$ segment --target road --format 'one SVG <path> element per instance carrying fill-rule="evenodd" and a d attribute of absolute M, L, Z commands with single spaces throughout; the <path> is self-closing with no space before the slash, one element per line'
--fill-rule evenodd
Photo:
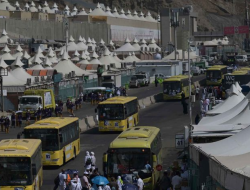
<path fill-rule="evenodd" d="M 182 105 L 178 100 L 173 102 L 160 102 L 139 111 L 140 119 L 139 126 L 155 126 L 161 128 L 163 147 L 163 155 L 164 159 L 163 168 L 165 169 L 177 158 L 177 154 L 178 150 L 175 149 L 175 134 L 177 133 L 184 132 L 184 126 L 189 123 L 189 115 L 184 115 L 182 111 Z M 75 160 L 71 160 L 62 167 L 44 168 L 44 179 L 42 189 L 43 190 L 53 189 L 53 183 L 54 179 L 58 174 L 62 168 L 67 169 L 75 169 L 79 170 L 79 174 L 82 175 L 84 171 L 84 157 L 86 151 L 94 151 L 97 159 L 97 166 L 102 172 L 102 157 L 103 153 L 107 150 L 109 145 L 111 141 L 115 139 L 119 133 L 113 133 L 101 134 L 98 132 L 98 128 L 93 128 L 81 134 L 81 152 Z M 127 93 L 131 96 L 136 96 L 140 99 L 160 92 L 162 91 L 162 86 L 155 87 L 152 83 L 149 87 L 143 87 L 139 89 L 130 89 Z M 77 117 L 82 118 L 86 115 L 93 115 L 95 106 L 88 104 L 84 104 L 83 109 L 79 110 L 75 113 Z M 24 129 L 20 128 L 10 129 L 10 134 L 6 135 L 7 134 L 0 133 L 0 139 L 12 138 L 16 138 L 17 133 Z M 195 111 L 193 115 L 197 115 Z M 196 110 L 197 104 L 194 110 Z"/>

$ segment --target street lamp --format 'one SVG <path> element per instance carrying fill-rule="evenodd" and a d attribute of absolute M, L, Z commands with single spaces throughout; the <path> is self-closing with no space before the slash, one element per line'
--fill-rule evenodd
<path fill-rule="evenodd" d="M 179 27 L 179 10 L 171 10 L 170 17 L 170 24 L 172 28 L 173 26 L 174 30 L 174 38 L 175 54 L 175 61 L 177 58 L 177 53 L 176 55 L 177 49 L 177 41 L 176 28 Z"/>
<path fill-rule="evenodd" d="M 0 64 L 0 76 L 1 92 L 1 111 L 4 112 L 4 101 L 3 96 L 4 98 L 3 91 L 3 76 L 8 76 L 8 68 L 7 70 L 8 65 L 5 63 L 3 59 L 1 59 Z"/>

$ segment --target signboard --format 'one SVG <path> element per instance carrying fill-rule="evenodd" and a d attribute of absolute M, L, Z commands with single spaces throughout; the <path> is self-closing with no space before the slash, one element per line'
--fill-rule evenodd
<path fill-rule="evenodd" d="M 57 83 L 61 81 L 62 79 L 62 74 L 60 73 L 57 74 L 53 76 L 54 83 Z"/>
<path fill-rule="evenodd" d="M 144 39 L 142 38 L 146 39 L 144 40 L 154 38 L 157 42 L 160 35 L 160 31 L 156 29 L 139 28 L 133 27 L 121 26 L 115 25 L 111 25 L 111 37 L 112 41 L 120 41 L 124 42 L 127 37 L 131 40 L 135 38 L 135 37 L 138 39 Z"/>
<path fill-rule="evenodd" d="M 3 96 L 7 96 L 7 90 L 3 90 Z M 0 94 L 1 96 L 1 92 L 0 90 Z"/>
<path fill-rule="evenodd" d="M 184 134 L 176 134 L 175 137 L 175 147 L 178 149 L 184 149 L 185 147 L 185 138 Z"/>
<path fill-rule="evenodd" d="M 231 27 L 224 27 L 224 35 L 228 35 L 241 34 L 248 34 L 249 32 L 249 27 L 247 26 L 233 26 Z"/>
<path fill-rule="evenodd" d="M 250 75 L 224 75 L 223 83 L 223 87 L 227 89 L 231 87 L 231 85 L 235 83 L 236 82 L 238 82 L 240 86 L 241 85 L 246 84 L 250 82 Z"/>

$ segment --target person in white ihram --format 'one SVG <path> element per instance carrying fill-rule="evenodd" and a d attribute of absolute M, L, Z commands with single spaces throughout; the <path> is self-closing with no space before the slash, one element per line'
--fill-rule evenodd
<path fill-rule="evenodd" d="M 71 181 L 71 190 L 82 190 L 82 187 L 80 178 L 79 178 L 77 173 L 74 173 L 74 176 L 72 180 Z"/>
<path fill-rule="evenodd" d="M 122 181 L 120 176 L 118 176 L 117 181 L 118 190 L 122 190 L 123 182 L 124 181 Z"/>
<path fill-rule="evenodd" d="M 94 154 L 94 152 L 92 152 L 90 153 L 91 157 L 91 163 L 92 161 L 91 166 L 93 172 L 95 169 L 96 162 L 96 158 Z"/>
<path fill-rule="evenodd" d="M 143 190 L 143 186 L 144 186 L 143 180 L 138 176 L 140 175 L 137 175 L 137 182 L 138 190 Z"/>
<path fill-rule="evenodd" d="M 91 165 L 92 161 L 91 162 L 91 157 L 88 151 L 86 151 L 85 162 L 85 166 L 86 170 L 90 170 L 91 169 Z"/>
<path fill-rule="evenodd" d="M 65 190 L 66 186 L 66 181 L 67 177 L 65 173 L 65 170 L 63 169 L 62 169 L 60 174 L 59 172 L 59 190 Z"/>

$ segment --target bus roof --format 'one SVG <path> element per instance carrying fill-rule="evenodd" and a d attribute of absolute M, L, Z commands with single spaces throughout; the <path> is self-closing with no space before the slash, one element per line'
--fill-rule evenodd
<path fill-rule="evenodd" d="M 231 75 L 248 75 L 248 70 L 238 70 L 233 72 L 232 71 Z"/>
<path fill-rule="evenodd" d="M 139 127 L 130 128 L 123 132 L 113 141 L 111 143 L 109 147 L 110 148 L 150 148 L 151 146 L 151 144 L 159 132 L 160 130 L 159 128 L 151 126 L 137 126 Z"/>
<path fill-rule="evenodd" d="M 6 139 L 0 141 L 0 157 L 31 157 L 35 152 L 40 145 L 41 144 L 41 140 L 39 139 Z"/>
<path fill-rule="evenodd" d="M 76 117 L 51 117 L 46 119 L 45 119 L 35 122 L 35 123 L 25 127 L 24 129 L 59 129 L 69 124 L 78 120 L 78 118 Z"/>
<path fill-rule="evenodd" d="M 208 71 L 211 70 L 220 70 L 224 68 L 227 68 L 227 66 L 223 65 L 215 65 L 207 69 Z"/>
<path fill-rule="evenodd" d="M 115 96 L 117 97 L 113 97 L 108 99 L 104 101 L 99 103 L 99 105 L 106 104 L 124 104 L 133 100 L 135 100 L 138 98 L 136 97 L 131 97 L 119 96 Z"/>
<path fill-rule="evenodd" d="M 242 67 L 238 70 L 245 70 L 250 71 L 250 67 Z"/>
<path fill-rule="evenodd" d="M 164 80 L 164 82 L 171 81 L 180 81 L 184 79 L 188 79 L 188 75 L 175 75 L 177 76 L 173 76 L 169 78 Z"/>

